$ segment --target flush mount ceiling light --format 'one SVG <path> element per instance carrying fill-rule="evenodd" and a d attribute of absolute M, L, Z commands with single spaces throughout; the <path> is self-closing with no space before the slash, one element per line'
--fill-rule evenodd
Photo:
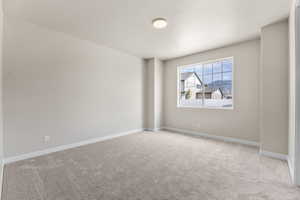
<path fill-rule="evenodd" d="M 154 28 L 158 29 L 162 29 L 166 27 L 167 25 L 167 20 L 163 18 L 157 18 L 153 20 L 152 23 Z"/>

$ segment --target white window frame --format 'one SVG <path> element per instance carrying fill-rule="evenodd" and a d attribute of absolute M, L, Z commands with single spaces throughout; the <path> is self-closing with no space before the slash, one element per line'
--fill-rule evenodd
<path fill-rule="evenodd" d="M 234 89 L 234 76 L 235 78 L 234 71 L 234 58 L 232 55 L 231 57 L 227 57 L 216 59 L 214 59 L 203 62 L 189 64 L 181 65 L 177 67 L 177 93 L 176 91 L 177 97 L 177 108 L 187 108 L 206 109 L 225 110 L 234 110 L 234 102 L 235 98 Z M 232 106 L 230 107 L 211 107 L 203 105 L 199 106 L 183 105 L 180 104 L 180 97 L 181 93 L 180 88 L 180 73 L 181 69 L 189 67 L 191 67 L 199 65 L 203 65 L 221 61 L 225 60 L 227 59 L 231 59 L 232 61 Z"/>

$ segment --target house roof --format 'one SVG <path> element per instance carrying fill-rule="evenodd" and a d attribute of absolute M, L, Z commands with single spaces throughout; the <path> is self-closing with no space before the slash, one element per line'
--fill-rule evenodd
<path fill-rule="evenodd" d="M 219 90 L 220 91 L 222 96 L 224 96 L 224 94 L 221 88 L 207 88 L 206 86 L 205 91 L 205 93 L 208 94 L 208 93 L 212 93 Z M 201 93 L 202 92 L 201 88 L 198 93 Z"/>
<path fill-rule="evenodd" d="M 181 73 L 181 81 L 184 80 L 188 79 L 190 76 L 195 75 L 201 84 L 202 84 L 202 82 L 198 75 L 196 74 L 198 73 L 192 72 L 183 72 L 185 73 Z"/>
<path fill-rule="evenodd" d="M 225 89 L 216 85 L 208 84 L 206 84 L 205 87 L 205 93 L 212 93 L 218 90 L 221 92 L 222 96 L 227 95 L 232 93 L 228 91 L 227 91 L 225 87 Z M 203 83 L 200 78 L 196 72 L 185 72 L 180 74 L 181 78 L 180 80 L 183 81 L 187 79 L 193 75 L 195 75 L 201 84 L 202 85 Z M 199 88 L 197 92 L 202 92 L 202 88 Z"/>

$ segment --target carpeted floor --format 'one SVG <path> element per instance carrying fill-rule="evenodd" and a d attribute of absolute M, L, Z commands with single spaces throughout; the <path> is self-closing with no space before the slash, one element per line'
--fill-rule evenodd
<path fill-rule="evenodd" d="M 52 154 L 11 164 L 5 167 L 3 193 L 3 200 L 237 200 L 300 200 L 300 189 L 291 185 L 286 162 L 259 156 L 256 148 L 206 139 L 165 132 L 156 133 L 139 133 Z"/>

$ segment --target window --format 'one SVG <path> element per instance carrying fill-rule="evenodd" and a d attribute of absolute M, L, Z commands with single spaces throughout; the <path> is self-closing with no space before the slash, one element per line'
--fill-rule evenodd
<path fill-rule="evenodd" d="M 213 61 L 185 66 L 179 67 L 178 70 L 178 107 L 189 107 L 212 108 L 225 108 L 233 109 L 233 58 L 226 58 Z"/>

